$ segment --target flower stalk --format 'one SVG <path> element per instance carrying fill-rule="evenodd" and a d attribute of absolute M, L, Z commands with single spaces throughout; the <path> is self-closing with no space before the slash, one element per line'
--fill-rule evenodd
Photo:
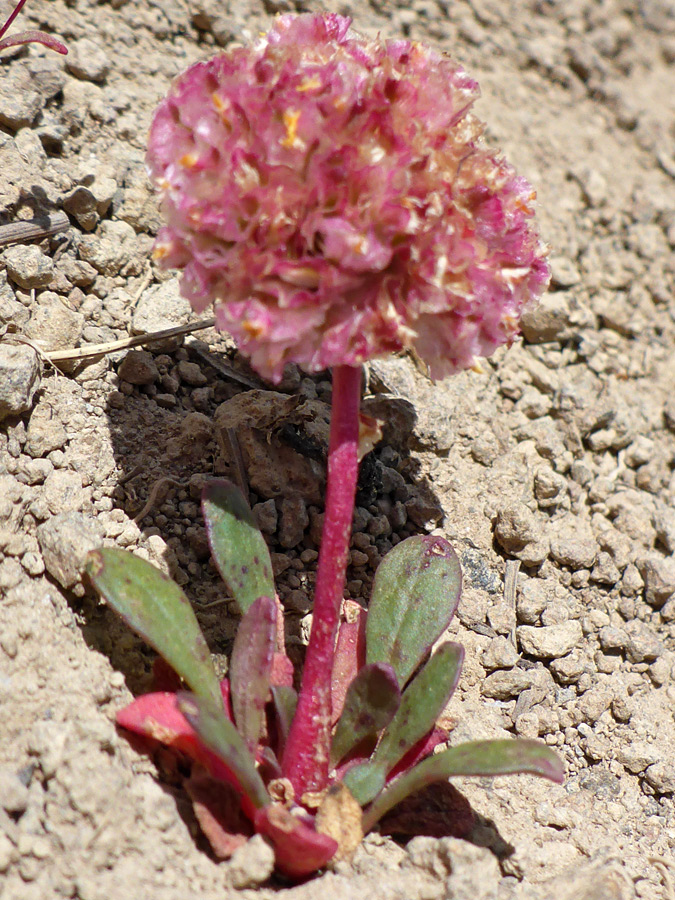
<path fill-rule="evenodd" d="M 283 768 L 294 787 L 297 799 L 307 792 L 318 792 L 327 787 L 331 733 L 331 683 L 327 673 L 332 673 L 336 637 L 348 558 L 358 471 L 358 448 L 361 369 L 353 366 L 337 366 L 334 370 L 326 500 L 322 538 L 318 565 L 312 629 L 304 667 L 298 706 L 289 735 L 284 755 Z"/>

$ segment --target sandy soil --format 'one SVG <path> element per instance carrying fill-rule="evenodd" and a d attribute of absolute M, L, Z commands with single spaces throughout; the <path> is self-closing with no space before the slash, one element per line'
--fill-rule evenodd
<path fill-rule="evenodd" d="M 321 502 L 321 430 L 310 427 L 330 394 L 330 380 L 290 373 L 280 392 L 243 406 L 242 392 L 263 385 L 249 373 L 226 339 L 211 331 L 55 371 L 15 338 L 17 331 L 45 350 L 91 345 L 186 322 L 191 317 L 171 278 L 154 270 L 149 256 L 159 217 L 143 171 L 143 149 L 150 113 L 174 74 L 217 47 L 264 29 L 275 11 L 297 8 L 288 0 L 32 2 L 23 23 L 60 33 L 72 50 L 66 60 L 35 48 L 4 55 L 0 71 L 0 226 L 59 209 L 69 213 L 68 229 L 28 247 L 16 242 L 0 248 L 0 627 L 0 893 L 4 900 L 237 897 L 544 900 L 673 900 L 675 766 L 675 303 L 673 299 L 675 227 L 675 7 L 667 0 L 497 0 L 340 3 L 362 31 L 436 41 L 478 78 L 484 94 L 475 111 L 488 123 L 488 136 L 538 188 L 542 232 L 552 248 L 553 285 L 540 310 L 527 319 L 524 341 L 472 372 L 434 387 L 404 358 L 369 367 L 370 407 L 392 424 L 363 476 L 349 581 L 350 596 L 366 599 L 374 567 L 393 537 L 437 528 L 455 544 L 464 564 L 466 589 L 452 633 L 467 646 L 467 664 L 449 713 L 457 723 L 452 740 L 502 735 L 537 736 L 560 751 L 569 772 L 561 788 L 527 777 L 458 783 L 480 816 L 473 843 L 420 837 L 406 843 L 371 834 L 353 862 L 297 888 L 269 879 L 269 854 L 256 840 L 229 863 L 216 863 L 200 837 L 188 800 L 114 729 L 114 712 L 148 686 L 153 654 L 82 586 L 77 570 L 84 551 L 103 542 L 134 550 L 173 573 L 188 592 L 223 671 L 237 622 L 208 559 L 197 501 L 203 476 L 237 473 L 226 427 L 237 428 L 253 503 L 270 540 L 295 653 L 307 632 Z M 312 418 L 297 410 L 314 403 Z"/>

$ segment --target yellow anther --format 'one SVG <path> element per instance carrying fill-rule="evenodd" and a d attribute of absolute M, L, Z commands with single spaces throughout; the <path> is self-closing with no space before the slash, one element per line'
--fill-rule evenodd
<path fill-rule="evenodd" d="M 212 93 L 212 103 L 214 108 L 219 115 L 222 121 L 226 126 L 231 127 L 231 123 L 227 114 L 230 110 L 232 105 L 228 98 L 224 99 L 219 96 L 217 92 Z"/>
<path fill-rule="evenodd" d="M 194 153 L 187 153 L 180 157 L 179 162 L 180 165 L 185 168 L 191 168 L 195 167 L 198 161 L 198 155 Z"/>
<path fill-rule="evenodd" d="M 321 79 L 317 76 L 312 76 L 314 77 L 307 78 L 295 89 L 299 92 L 303 92 L 312 90 L 317 89 L 322 87 L 322 83 Z"/>
<path fill-rule="evenodd" d="M 299 120 L 301 114 L 299 110 L 290 110 L 283 113 L 283 120 L 286 131 L 286 137 L 281 142 L 282 146 L 290 149 L 298 146 L 302 146 L 302 142 L 297 135 L 297 128 Z"/>
<path fill-rule="evenodd" d="M 265 333 L 265 328 L 259 323 L 253 322 L 249 320 L 244 320 L 242 323 L 242 328 L 248 336 L 254 339 L 259 337 Z"/>
<path fill-rule="evenodd" d="M 533 214 L 533 208 L 531 204 L 536 200 L 536 191 L 532 190 L 526 198 L 516 198 L 516 205 L 519 210 L 527 214 Z"/>
<path fill-rule="evenodd" d="M 166 243 L 157 243 L 154 247 L 151 254 L 153 259 L 157 260 L 161 260 L 165 258 L 170 254 L 171 250 L 171 245 Z"/>

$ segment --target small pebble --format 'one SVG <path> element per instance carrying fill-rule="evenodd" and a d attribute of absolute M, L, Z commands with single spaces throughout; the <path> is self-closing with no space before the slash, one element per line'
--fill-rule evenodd
<path fill-rule="evenodd" d="M 198 364 L 183 360 L 178 363 L 177 371 L 180 378 L 183 382 L 190 386 L 197 387 L 201 387 L 207 383 L 207 379 Z"/>
<path fill-rule="evenodd" d="M 99 44 L 89 38 L 85 37 L 68 43 L 68 55 L 65 61 L 66 67 L 71 74 L 80 79 L 97 83 L 104 82 L 109 71 L 111 63 L 108 55 Z"/>
<path fill-rule="evenodd" d="M 524 625 L 517 628 L 517 638 L 523 651 L 537 658 L 545 659 L 558 658 L 565 656 L 581 642 L 583 635 L 581 624 L 576 620 L 570 620 L 559 624 L 539 627 Z"/>
<path fill-rule="evenodd" d="M 644 582 L 644 599 L 652 607 L 660 609 L 675 592 L 675 559 L 669 558 L 643 558 L 636 561 L 637 568 Z"/>
<path fill-rule="evenodd" d="M 0 343 L 0 422 L 7 417 L 20 415 L 31 408 L 35 394 L 40 385 L 40 364 L 36 351 L 24 344 L 18 344 Z"/>
<path fill-rule="evenodd" d="M 61 512 L 40 525 L 37 530 L 37 535 L 46 568 L 50 575 L 55 578 L 62 587 L 69 589 L 81 584 L 81 575 L 87 553 L 100 546 L 103 538 L 103 528 L 99 522 L 78 512 Z"/>
<path fill-rule="evenodd" d="M 309 518 L 304 500 L 298 494 L 281 500 L 280 507 L 279 534 L 279 542 L 282 547 L 289 549 L 294 547 L 302 541 L 306 529 L 309 525 Z"/>
<path fill-rule="evenodd" d="M 369 560 L 367 555 L 361 551 L 355 549 L 351 551 L 350 558 L 350 562 L 352 566 L 356 567 L 363 566 L 367 565 Z"/>
<path fill-rule="evenodd" d="M 572 569 L 587 569 L 592 567 L 598 555 L 599 549 L 591 530 L 577 520 L 564 519 L 551 528 L 550 547 L 551 556 L 559 563 Z"/>
<path fill-rule="evenodd" d="M 159 380 L 159 372 L 155 362 L 152 356 L 148 351 L 140 350 L 129 350 L 119 366 L 118 373 L 120 379 L 134 385 L 149 385 Z"/>
<path fill-rule="evenodd" d="M 541 581 L 537 579 L 528 579 L 521 587 L 516 600 L 516 609 L 517 619 L 520 624 L 534 625 L 538 622 L 539 618 L 546 607 L 549 599 Z"/>
<path fill-rule="evenodd" d="M 5 250 L 3 256 L 9 278 L 16 284 L 27 290 L 44 287 L 48 285 L 53 275 L 53 260 L 44 254 L 36 244 L 15 244 Z"/>
<path fill-rule="evenodd" d="M 0 770 L 0 806 L 7 812 L 11 814 L 20 814 L 24 812 L 28 806 L 29 796 L 29 789 L 22 783 L 17 774 L 7 767 L 2 767 Z"/>
<path fill-rule="evenodd" d="M 483 696 L 499 700 L 507 700 L 520 694 L 531 687 L 536 679 L 535 673 L 531 670 L 514 668 L 507 671 L 497 671 L 487 677 L 481 685 L 481 692 Z"/>
<path fill-rule="evenodd" d="M 637 619 L 634 619 L 626 624 L 625 628 L 628 638 L 626 645 L 626 650 L 629 658 L 633 663 L 653 662 L 663 653 L 664 647 L 648 624 Z"/>
<path fill-rule="evenodd" d="M 484 668 L 489 671 L 497 669 L 510 669 L 518 662 L 518 654 L 511 641 L 507 637 L 499 636 L 492 640 L 482 655 L 481 662 Z"/>

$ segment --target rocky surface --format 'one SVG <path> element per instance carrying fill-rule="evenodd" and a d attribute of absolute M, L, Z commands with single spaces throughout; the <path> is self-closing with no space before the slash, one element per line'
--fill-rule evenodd
<path fill-rule="evenodd" d="M 483 86 L 477 112 L 488 124 L 488 136 L 538 188 L 542 229 L 552 248 L 553 289 L 524 324 L 525 340 L 473 371 L 431 386 L 405 357 L 369 365 L 367 410 L 385 421 L 384 440 L 362 466 L 347 595 L 366 602 L 376 563 L 399 539 L 436 528 L 454 543 L 463 561 L 466 588 L 451 634 L 465 645 L 468 661 L 448 714 L 456 724 L 451 741 L 500 736 L 538 737 L 557 749 L 567 764 L 567 782 L 558 787 L 526 777 L 457 782 L 480 816 L 472 843 L 418 837 L 402 845 L 374 833 L 352 861 L 299 888 L 269 880 L 270 853 L 259 839 L 220 865 L 204 849 L 186 797 L 158 779 L 154 766 L 114 730 L 114 712 L 148 684 L 153 654 L 87 591 L 78 571 L 84 551 L 100 542 L 131 549 L 173 574 L 189 594 L 219 665 L 225 669 L 235 627 L 234 611 L 210 563 L 197 500 L 204 478 L 220 473 L 245 482 L 257 520 L 270 543 L 294 656 L 307 636 L 321 522 L 329 377 L 290 372 L 275 393 L 251 374 L 226 337 L 212 332 L 50 367 L 41 352 L 97 344 L 185 323 L 191 316 L 172 278 L 155 270 L 149 255 L 160 218 L 142 166 L 149 115 L 172 78 L 188 63 L 266 27 L 270 13 L 293 4 L 119 0 L 109 3 L 32 1 L 23 19 L 61 35 L 72 48 L 66 59 L 34 47 L 6 52 L 0 65 L 0 225 L 59 209 L 69 213 L 70 229 L 35 243 L 5 246 L 0 254 L 0 872 L 3 900 L 155 898 L 289 897 L 503 900 L 655 900 L 673 897 L 675 709 L 675 261 L 675 16 L 666 0 L 524 3 L 487 1 L 341 4 L 363 31 L 436 41 L 467 67 Z"/>

